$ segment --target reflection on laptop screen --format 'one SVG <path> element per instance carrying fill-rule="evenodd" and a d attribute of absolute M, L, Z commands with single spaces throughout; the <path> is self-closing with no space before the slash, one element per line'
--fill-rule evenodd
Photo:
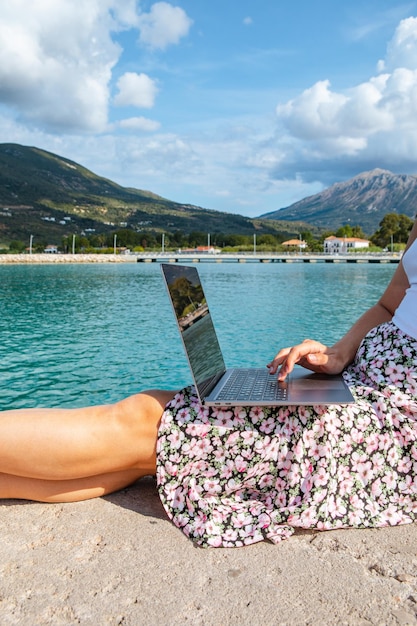
<path fill-rule="evenodd" d="M 204 293 L 196 268 L 176 265 L 163 265 L 163 269 L 177 321 L 179 326 L 194 379 L 200 391 L 204 390 L 209 381 L 222 375 L 225 370 L 225 365 Z"/>

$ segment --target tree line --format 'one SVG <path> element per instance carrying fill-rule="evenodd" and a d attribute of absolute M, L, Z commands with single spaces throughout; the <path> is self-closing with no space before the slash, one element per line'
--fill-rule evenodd
<path fill-rule="evenodd" d="M 163 245 L 165 249 L 194 249 L 200 246 L 205 246 L 209 245 L 226 251 L 248 251 L 253 249 L 255 243 L 253 235 L 217 233 L 207 233 L 200 231 L 194 231 L 187 233 L 180 231 L 171 232 L 137 231 L 127 228 L 122 228 L 115 231 L 104 233 L 94 233 L 87 235 L 72 235 L 64 236 L 58 248 L 60 252 L 66 253 L 77 252 L 112 252 L 116 250 L 127 249 L 138 252 L 160 250 Z M 293 237 L 302 239 L 307 245 L 307 249 L 312 252 L 322 252 L 324 239 L 332 235 L 339 237 L 355 237 L 370 240 L 372 246 L 378 249 L 401 249 L 405 244 L 414 221 L 405 214 L 389 213 L 384 216 L 377 231 L 368 238 L 360 226 L 354 226 L 347 224 L 334 231 L 325 231 L 318 236 L 305 229 L 294 233 Z M 258 251 L 283 251 L 282 243 L 290 237 L 288 233 L 278 234 L 256 234 L 256 247 Z M 9 245 L 10 252 L 23 252 L 27 247 L 27 243 L 20 241 L 12 241 Z M 33 244 L 33 252 L 42 252 L 50 242 L 38 241 Z"/>

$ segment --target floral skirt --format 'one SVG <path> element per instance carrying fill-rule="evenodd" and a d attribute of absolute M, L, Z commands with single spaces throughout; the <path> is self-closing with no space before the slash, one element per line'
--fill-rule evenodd
<path fill-rule="evenodd" d="M 374 329 L 363 340 L 353 364 L 345 371 L 344 376 L 357 401 L 351 405 L 316 406 L 208 408 L 200 404 L 193 387 L 189 387 L 178 393 L 165 409 L 159 431 L 157 447 L 157 480 L 160 497 L 167 513 L 176 526 L 200 546 L 237 547 L 267 539 L 275 543 L 289 537 L 297 527 L 323 530 L 350 527 L 377 527 L 410 523 L 417 519 L 417 341 L 404 334 L 391 321 Z"/>

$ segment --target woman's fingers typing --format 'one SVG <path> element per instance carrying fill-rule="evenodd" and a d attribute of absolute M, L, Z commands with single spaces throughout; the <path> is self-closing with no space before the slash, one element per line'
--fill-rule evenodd
<path fill-rule="evenodd" d="M 327 346 L 316 341 L 307 339 L 300 344 L 280 350 L 276 356 L 271 362 L 267 364 L 271 374 L 278 374 L 278 379 L 283 380 L 292 370 L 295 364 L 299 364 L 311 370 L 320 372 L 325 370 L 329 359 Z"/>

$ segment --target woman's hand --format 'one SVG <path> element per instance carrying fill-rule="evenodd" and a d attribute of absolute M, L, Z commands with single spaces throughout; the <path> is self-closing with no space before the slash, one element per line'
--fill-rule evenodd
<path fill-rule="evenodd" d="M 333 374 L 341 373 L 347 365 L 353 361 L 356 353 L 363 339 L 371 329 L 391 320 L 395 311 L 402 301 L 406 292 L 410 285 L 401 260 L 386 290 L 377 303 L 365 312 L 346 334 L 332 347 L 328 347 L 316 341 L 307 339 L 297 346 L 282 349 L 271 362 L 267 364 L 271 375 L 277 374 L 278 380 L 284 380 L 297 363 L 308 369 L 318 373 Z M 417 238 L 417 221 L 416 219 L 406 247 L 406 251 Z"/>
<path fill-rule="evenodd" d="M 328 347 L 317 341 L 306 339 L 302 343 L 292 347 L 282 349 L 271 362 L 267 364 L 271 375 L 278 373 L 278 380 L 284 380 L 291 371 L 296 363 L 308 369 L 318 373 L 333 374 L 338 374 L 345 368 L 346 361 L 335 347 Z"/>

